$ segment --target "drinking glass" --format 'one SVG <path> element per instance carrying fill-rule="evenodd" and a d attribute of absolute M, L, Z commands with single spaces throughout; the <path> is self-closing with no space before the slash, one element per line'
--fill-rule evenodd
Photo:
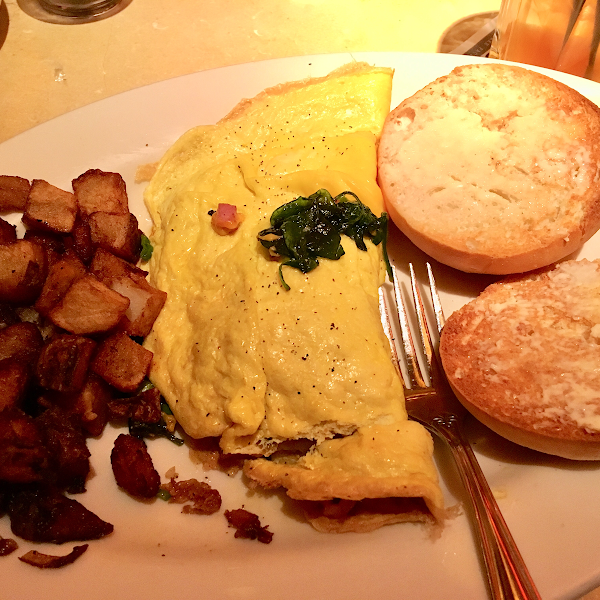
<path fill-rule="evenodd" d="M 595 60 L 600 40 L 600 10 L 598 0 L 503 0 L 498 17 L 497 24 L 490 52 L 490 57 L 549 68 L 600 81 L 600 60 Z"/>
<path fill-rule="evenodd" d="M 39 0 L 39 4 L 48 12 L 59 15 L 69 17 L 87 17 L 99 15 L 113 8 L 123 0 Z"/>

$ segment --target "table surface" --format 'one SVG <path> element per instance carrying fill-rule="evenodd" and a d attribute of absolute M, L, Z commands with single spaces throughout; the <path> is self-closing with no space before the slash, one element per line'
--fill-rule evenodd
<path fill-rule="evenodd" d="M 374 51 L 436 52 L 441 37 L 450 25 L 470 15 L 499 9 L 500 0 L 178 0 L 127 0 L 124 10 L 106 19 L 86 24 L 54 24 L 35 19 L 22 9 L 25 0 L 0 0 L 0 143 L 38 124 L 100 99 L 147 84 L 198 71 L 258 60 L 323 53 Z M 584 600 L 600 600 L 600 589 L 586 596 Z"/>

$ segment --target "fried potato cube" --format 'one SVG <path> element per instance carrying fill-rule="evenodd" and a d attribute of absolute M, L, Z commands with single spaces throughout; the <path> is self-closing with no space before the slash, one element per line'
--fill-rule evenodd
<path fill-rule="evenodd" d="M 0 244 L 9 244 L 15 242 L 17 239 L 17 235 L 16 226 L 11 224 L 7 221 L 1 218 L 0 219 Z"/>
<path fill-rule="evenodd" d="M 136 263 L 139 259 L 141 247 L 141 235 L 136 217 L 130 213 L 120 214 L 98 211 L 90 215 L 89 222 L 92 244 L 96 247 L 100 247 L 111 252 L 129 262 Z"/>
<path fill-rule="evenodd" d="M 85 491 L 85 485 L 90 469 L 90 459 L 91 454 L 77 418 L 65 412 L 59 407 L 55 406 L 43 412 L 34 419 L 40 427 L 45 445 L 48 449 L 50 454 L 50 467 L 49 478 L 59 489 L 63 489 L 69 493 L 81 493 Z"/>
<path fill-rule="evenodd" d="M 126 419 L 130 418 L 145 423 L 158 423 L 161 419 L 162 415 L 161 404 L 161 395 L 158 388 L 151 388 L 131 397 L 121 397 L 112 399 L 108 402 L 109 420 Z"/>
<path fill-rule="evenodd" d="M 46 254 L 39 244 L 28 240 L 18 240 L 10 245 L 0 245 L 0 301 L 16 304 L 26 304 L 34 302 L 41 290 L 47 274 Z"/>
<path fill-rule="evenodd" d="M 121 326 L 129 335 L 143 337 L 149 333 L 155 320 L 166 301 L 167 294 L 151 286 L 146 280 L 147 272 L 117 257 L 100 247 L 95 253 L 89 270 L 111 288 L 130 299 L 130 305 Z"/>
<path fill-rule="evenodd" d="M 19 409 L 9 409 L 0 412 L 0 480 L 4 481 L 25 483 L 41 480 L 48 465 L 48 451 L 45 447 L 40 429 L 36 422 L 29 416 Z"/>
<path fill-rule="evenodd" d="M 81 424 L 84 430 L 91 436 L 97 436 L 101 434 L 108 421 L 108 403 L 113 399 L 113 392 L 107 383 L 100 377 L 90 372 L 82 390 L 76 397 L 72 410 L 80 416 Z"/>
<path fill-rule="evenodd" d="M 111 289 L 101 282 L 92 274 L 88 274 L 74 282 L 69 288 L 62 298 L 50 311 L 48 315 L 51 321 L 68 332 L 80 335 L 96 333 L 106 331 L 115 327 L 125 313 L 129 305 L 129 300 Z"/>
<path fill-rule="evenodd" d="M 92 362 L 91 369 L 111 385 L 122 392 L 132 392 L 136 390 L 148 373 L 152 359 L 153 353 L 136 343 L 125 332 L 117 332 L 104 340 L 100 345 L 97 353 Z"/>
<path fill-rule="evenodd" d="M 9 358 L 13 358 L 26 366 L 31 367 L 36 364 L 43 345 L 43 341 L 42 336 L 38 328 L 35 324 L 27 322 L 19 322 L 0 330 L 0 361 Z"/>
<path fill-rule="evenodd" d="M 101 281 L 108 284 L 113 278 L 130 277 L 136 281 L 145 280 L 147 272 L 116 256 L 110 252 L 101 248 L 95 250 L 90 266 L 90 271 Z"/>
<path fill-rule="evenodd" d="M 152 459 L 143 440 L 127 434 L 120 434 L 115 441 L 111 456 L 111 462 L 114 475 L 117 485 L 134 497 L 143 498 L 152 498 L 158 494 L 160 487 L 160 476 L 154 467 Z"/>
<path fill-rule="evenodd" d="M 73 251 L 81 260 L 85 265 L 89 265 L 92 259 L 94 252 L 94 247 L 92 243 L 90 228 L 87 216 L 82 215 L 78 213 L 73 229 L 70 235 L 65 238 L 65 245 L 68 249 Z"/>
<path fill-rule="evenodd" d="M 96 342 L 89 338 L 75 335 L 56 335 L 42 349 L 36 367 L 37 382 L 44 388 L 62 392 L 73 392 L 80 391 L 83 387 L 87 377 L 88 367 L 96 347 Z"/>
<path fill-rule="evenodd" d="M 72 541 L 98 539 L 113 532 L 113 525 L 103 520 L 72 498 L 66 497 L 58 490 L 44 486 L 35 486 L 21 489 L 13 495 L 8 512 L 11 524 L 11 529 L 15 535 L 30 541 L 60 544 Z"/>
<path fill-rule="evenodd" d="M 61 392 L 46 390 L 38 396 L 37 403 L 40 408 L 45 409 L 59 407 L 70 417 L 74 417 L 86 435 L 97 436 L 101 434 L 109 418 L 109 403 L 113 401 L 115 391 L 101 378 L 92 372 L 88 372 L 84 385 L 78 392 Z"/>
<path fill-rule="evenodd" d="M 74 282 L 86 275 L 87 271 L 83 263 L 75 255 L 68 255 L 52 265 L 49 269 L 48 275 L 40 294 L 34 305 L 37 311 L 46 317 L 61 299 Z"/>
<path fill-rule="evenodd" d="M 13 407 L 19 408 L 26 393 L 31 378 L 28 366 L 14 358 L 0 359 L 0 412 Z"/>
<path fill-rule="evenodd" d="M 130 336 L 146 337 L 150 332 L 154 323 L 166 300 L 167 294 L 154 288 L 143 279 L 135 280 L 129 277 L 119 277 L 112 280 L 107 284 L 111 289 L 130 299 L 130 303 L 123 320 L 121 326 Z"/>
<path fill-rule="evenodd" d="M 26 203 L 30 188 L 30 182 L 26 179 L 16 176 L 0 175 L 0 211 L 4 212 L 11 211 L 17 211 L 21 212 L 25 210 Z"/>
<path fill-rule="evenodd" d="M 35 230 L 48 231 L 64 234 L 72 231 L 77 213 L 77 202 L 74 194 L 60 189 L 43 180 L 35 179 L 32 183 L 22 219 L 23 223 L 28 227 Z"/>
<path fill-rule="evenodd" d="M 89 215 L 97 211 L 103 211 L 115 213 L 129 213 L 126 185 L 120 174 L 102 171 L 97 169 L 90 169 L 71 182 L 81 212 L 85 215 Z"/>
<path fill-rule="evenodd" d="M 48 267 L 60 260 L 65 252 L 64 236 L 63 235 L 50 232 L 44 232 L 31 229 L 27 229 L 22 239 L 29 240 L 38 244 L 43 248 L 46 254 Z"/>

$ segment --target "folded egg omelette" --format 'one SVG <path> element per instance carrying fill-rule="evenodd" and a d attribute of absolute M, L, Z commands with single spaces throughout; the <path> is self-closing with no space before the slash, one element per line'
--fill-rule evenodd
<path fill-rule="evenodd" d="M 306 512 L 314 526 L 324 531 L 369 530 L 391 521 L 439 518 L 442 512 L 442 497 L 432 459 L 432 439 L 423 427 L 407 420 L 402 387 L 380 320 L 377 293 L 385 275 L 381 246 L 368 243 L 366 252 L 342 236 L 344 255 L 338 260 L 322 259 L 318 267 L 308 273 L 286 267 L 285 278 L 289 291 L 282 286 L 278 262 L 259 242 L 257 234 L 268 227 L 271 213 L 283 204 L 326 188 L 333 196 L 350 190 L 378 216 L 384 207 L 376 179 L 376 146 L 390 104 L 392 71 L 356 63 L 337 70 L 325 77 L 280 85 L 242 102 L 217 124 L 197 127 L 184 134 L 165 154 L 144 194 L 154 225 L 151 240 L 155 249 L 149 267 L 151 284 L 167 292 L 167 301 L 144 345 L 154 353 L 150 377 L 166 399 L 180 425 L 193 439 L 218 435 L 223 452 L 250 455 L 245 471 L 250 479 L 266 487 L 286 487 L 290 496 L 307 502 Z M 211 216 L 220 203 L 235 205 L 242 221 L 237 231 L 224 236 L 213 229 Z M 300 439 L 312 443 L 305 453 L 281 453 L 281 449 Z"/>

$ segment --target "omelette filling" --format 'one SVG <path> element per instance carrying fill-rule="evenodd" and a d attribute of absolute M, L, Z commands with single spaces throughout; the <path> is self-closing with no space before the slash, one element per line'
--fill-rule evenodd
<path fill-rule="evenodd" d="M 326 189 L 333 197 L 346 192 L 356 196 L 376 215 L 382 215 L 383 200 L 376 182 L 376 145 L 390 102 L 391 71 L 357 64 L 322 78 L 271 89 L 240 105 L 216 125 L 195 128 L 183 135 L 163 157 L 144 197 L 153 220 L 153 255 L 149 264 L 151 283 L 168 293 L 167 301 L 144 345 L 154 353 L 150 379 L 162 392 L 181 427 L 193 438 L 219 436 L 222 452 L 250 455 L 245 470 L 251 480 L 266 487 L 285 486 L 290 496 L 310 503 L 309 520 L 321 531 L 367 530 L 395 520 L 440 517 L 443 503 L 432 459 L 432 439 L 423 427 L 407 420 L 401 381 L 391 360 L 389 344 L 380 322 L 378 293 L 385 271 L 381 245 L 367 244 L 362 250 L 347 236 L 340 237 L 340 260 L 322 259 L 314 270 L 285 268 L 285 288 L 280 277 L 280 264 L 257 237 L 271 226 L 270 215 L 282 205 Z M 229 235 L 219 235 L 210 221 L 219 204 L 234 205 L 241 217 L 238 228 Z M 312 440 L 309 452 L 289 463 L 278 458 L 277 450 L 291 440 Z M 387 499 L 387 505 L 356 510 L 367 499 Z M 379 515 L 377 519 L 356 518 L 359 514 Z M 397 515 L 390 520 L 379 518 L 385 513 Z"/>

